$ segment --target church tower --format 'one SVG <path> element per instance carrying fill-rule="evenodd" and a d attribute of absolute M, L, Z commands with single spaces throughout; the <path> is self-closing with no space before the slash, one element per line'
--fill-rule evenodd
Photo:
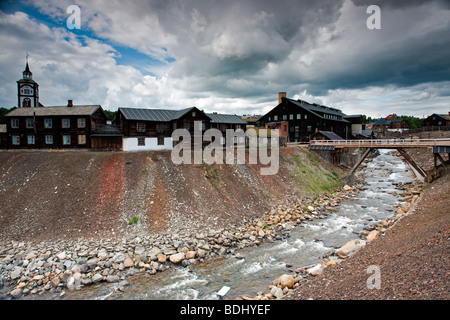
<path fill-rule="evenodd" d="M 17 81 L 18 87 L 18 107 L 40 107 L 39 100 L 39 88 L 38 90 L 39 85 L 32 79 L 32 73 L 29 68 L 28 59 L 28 52 L 26 58 L 26 67 L 23 73 L 23 78 Z"/>

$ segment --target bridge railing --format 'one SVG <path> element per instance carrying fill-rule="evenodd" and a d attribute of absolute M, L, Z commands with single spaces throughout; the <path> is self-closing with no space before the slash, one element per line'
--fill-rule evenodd
<path fill-rule="evenodd" d="M 422 147 L 445 146 L 450 146 L 450 138 L 445 138 L 441 139 L 377 139 L 355 140 L 311 140 L 310 143 L 311 146 L 317 145 L 318 146 L 351 147 L 371 147 L 375 148 L 390 147 Z"/>

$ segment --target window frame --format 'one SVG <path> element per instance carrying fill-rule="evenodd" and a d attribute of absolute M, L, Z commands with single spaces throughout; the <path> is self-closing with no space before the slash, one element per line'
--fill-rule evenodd
<path fill-rule="evenodd" d="M 71 145 L 71 135 L 62 135 L 62 144 L 65 145 Z M 65 138 L 68 137 L 68 143 L 65 143 Z"/>
<path fill-rule="evenodd" d="M 77 137 L 77 141 L 78 145 L 86 145 L 87 143 L 87 138 L 85 134 L 79 134 Z M 81 143 L 80 141 L 81 138 Z"/>
<path fill-rule="evenodd" d="M 51 128 L 53 127 L 53 123 L 52 118 L 45 118 L 44 121 L 44 128 Z M 50 125 L 48 127 L 47 123 L 49 120 Z"/>
<path fill-rule="evenodd" d="M 12 144 L 15 145 L 20 145 L 20 135 L 12 135 Z M 15 138 L 17 139 L 15 144 Z"/>
<path fill-rule="evenodd" d="M 137 137 L 137 145 L 140 146 L 145 146 L 145 137 Z"/>
<path fill-rule="evenodd" d="M 20 123 L 19 119 L 15 118 L 13 119 L 11 119 L 11 128 L 18 129 L 20 125 Z"/>
<path fill-rule="evenodd" d="M 77 128 L 86 128 L 86 119 L 84 118 L 77 118 Z M 80 127 L 80 120 L 82 121 L 82 125 Z"/>
<path fill-rule="evenodd" d="M 146 123 L 144 122 L 137 122 L 136 124 L 136 128 L 137 132 L 145 132 L 146 130 Z"/>
<path fill-rule="evenodd" d="M 62 128 L 66 129 L 69 128 L 70 128 L 70 119 L 68 118 L 63 118 L 62 121 Z M 68 123 L 68 126 L 65 126 L 65 121 L 69 122 Z"/>
<path fill-rule="evenodd" d="M 26 128 L 29 129 L 35 128 L 34 127 L 34 119 L 32 118 L 26 118 Z M 31 125 L 29 125 L 29 121 L 31 121 Z"/>
<path fill-rule="evenodd" d="M 52 145 L 53 143 L 53 135 L 45 135 L 45 144 L 48 145 Z M 51 140 L 51 142 L 48 141 Z"/>
<path fill-rule="evenodd" d="M 27 135 L 27 144 L 30 145 L 35 145 L 36 143 L 35 139 L 35 135 Z M 30 143 L 30 137 L 32 141 Z"/>

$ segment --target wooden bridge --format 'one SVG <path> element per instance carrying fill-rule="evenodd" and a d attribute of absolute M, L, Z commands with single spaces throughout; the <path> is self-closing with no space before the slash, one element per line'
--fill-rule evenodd
<path fill-rule="evenodd" d="M 351 176 L 354 172 L 365 159 L 372 149 L 397 149 L 405 159 L 423 178 L 427 178 L 430 175 L 414 161 L 405 150 L 405 148 L 428 148 L 432 150 L 434 157 L 434 162 L 435 170 L 437 167 L 437 160 L 441 161 L 443 166 L 447 166 L 450 162 L 450 138 L 446 138 L 442 139 L 385 139 L 349 140 L 310 140 L 310 150 L 333 151 L 345 148 L 367 148 L 363 155 L 349 172 Z M 448 153 L 449 161 L 445 161 L 439 153 Z"/>

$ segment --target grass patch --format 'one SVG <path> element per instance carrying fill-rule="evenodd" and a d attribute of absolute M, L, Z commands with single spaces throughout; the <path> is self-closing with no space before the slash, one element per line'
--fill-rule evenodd
<path fill-rule="evenodd" d="M 294 175 L 298 183 L 299 190 L 307 193 L 318 194 L 325 192 L 331 192 L 342 185 L 342 181 L 338 178 L 338 174 L 334 171 L 328 171 L 325 167 L 321 167 L 318 158 L 307 150 L 304 150 L 307 159 L 302 161 L 301 157 L 298 155 L 293 155 L 293 158 L 296 164 L 296 171 Z"/>

